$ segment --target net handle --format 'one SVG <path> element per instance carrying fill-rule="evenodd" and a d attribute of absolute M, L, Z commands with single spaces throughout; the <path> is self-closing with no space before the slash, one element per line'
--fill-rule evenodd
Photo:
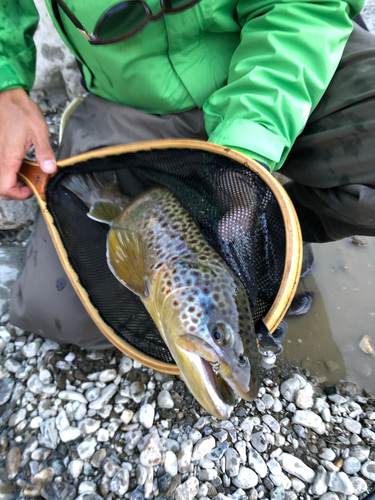
<path fill-rule="evenodd" d="M 247 156 L 229 148 L 201 141 L 182 139 L 168 139 L 164 140 L 149 141 L 109 147 L 85 153 L 57 162 L 58 169 L 94 158 L 98 158 L 126 153 L 174 148 L 198 149 L 225 156 L 240 163 L 254 172 L 266 183 L 273 193 L 277 200 L 281 210 L 285 226 L 286 242 L 286 259 L 282 281 L 276 298 L 264 321 L 270 332 L 273 333 L 283 318 L 294 296 L 299 280 L 302 264 L 303 245 L 301 231 L 295 210 L 288 195 L 280 183 L 263 167 Z M 48 180 L 53 176 L 43 173 L 36 162 L 25 159 L 20 169 L 19 176 L 33 191 L 40 206 L 56 249 L 64 268 L 81 300 L 94 321 L 106 337 L 123 352 L 147 366 L 166 373 L 179 374 L 178 368 L 174 365 L 158 361 L 138 351 L 117 336 L 110 327 L 103 322 L 98 313 L 89 300 L 87 293 L 80 284 L 77 275 L 68 263 L 68 258 L 50 214 L 46 206 L 45 193 Z"/>

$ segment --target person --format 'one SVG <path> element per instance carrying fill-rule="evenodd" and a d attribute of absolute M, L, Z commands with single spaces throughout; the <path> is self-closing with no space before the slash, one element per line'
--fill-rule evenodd
<path fill-rule="evenodd" d="M 157 0 L 112 3 L 107 0 L 86 0 L 78 3 L 71 0 L 47 0 L 48 10 L 60 35 L 77 59 L 88 94 L 68 120 L 58 155 L 60 159 L 103 146 L 164 138 L 190 138 L 204 140 L 242 151 L 271 171 L 279 170 L 291 179 L 286 188 L 296 208 L 305 242 L 326 242 L 356 234 L 375 235 L 375 175 L 374 171 L 375 93 L 375 37 L 350 20 L 363 8 L 363 0 Z M 0 1 L 0 195 L 6 199 L 26 199 L 32 192 L 16 178 L 23 156 L 33 143 L 37 160 L 46 173 L 56 172 L 56 160 L 48 142 L 48 129 L 41 111 L 28 95 L 34 80 L 35 52 L 32 37 L 38 22 L 38 15 L 32 0 Z M 49 237 L 44 221 L 39 212 L 29 244 L 27 264 L 13 291 L 10 315 L 12 324 L 61 342 L 73 343 L 88 348 L 105 348 L 109 344 L 88 316 L 67 280 Z"/>

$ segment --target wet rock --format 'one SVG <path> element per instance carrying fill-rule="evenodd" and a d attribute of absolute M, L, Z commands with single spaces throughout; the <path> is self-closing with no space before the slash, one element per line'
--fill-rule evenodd
<path fill-rule="evenodd" d="M 15 446 L 13 446 L 9 451 L 7 455 L 6 462 L 6 468 L 7 474 L 9 479 L 14 479 L 16 476 L 18 472 L 20 466 L 21 458 L 21 452 L 19 448 Z"/>
<path fill-rule="evenodd" d="M 281 384 L 280 391 L 284 398 L 288 401 L 293 403 L 295 399 L 295 395 L 298 390 L 302 388 L 301 382 L 300 379 L 294 377 L 285 381 Z"/>
<path fill-rule="evenodd" d="M 354 494 L 357 496 L 361 495 L 361 494 L 366 492 L 368 488 L 367 489 L 367 484 L 365 480 L 357 476 L 354 476 L 350 478 L 350 480 L 354 488 Z"/>
<path fill-rule="evenodd" d="M 268 414 L 264 415 L 262 417 L 263 422 L 273 431 L 273 432 L 278 434 L 280 431 L 280 425 L 278 421 L 275 418 Z"/>
<path fill-rule="evenodd" d="M 132 410 L 126 409 L 121 413 L 120 420 L 126 425 L 130 423 L 131 422 L 134 415 L 134 413 Z"/>
<path fill-rule="evenodd" d="M 177 487 L 181 484 L 181 476 L 182 475 L 178 474 L 172 478 L 167 474 L 165 474 L 165 475 L 158 479 L 158 486 L 160 491 L 164 496 L 165 498 L 169 498 L 175 491 Z"/>
<path fill-rule="evenodd" d="M 171 451 L 167 451 L 165 455 L 164 468 L 165 472 L 171 476 L 172 477 L 176 476 L 178 472 L 178 461 L 176 455 Z"/>
<path fill-rule="evenodd" d="M 159 408 L 172 409 L 174 406 L 174 402 L 172 398 L 171 397 L 170 392 L 166 390 L 162 390 L 159 394 L 158 396 L 158 400 L 157 400 Z"/>
<path fill-rule="evenodd" d="M 33 484 L 38 485 L 43 485 L 49 482 L 53 481 L 53 480 L 55 476 L 55 472 L 53 468 L 49 467 L 47 468 L 42 470 L 34 475 L 32 480 Z"/>
<path fill-rule="evenodd" d="M 5 378 L 7 379 L 2 380 L 0 386 L 0 406 L 6 403 L 10 398 L 15 384 L 14 380 L 10 378 Z"/>
<path fill-rule="evenodd" d="M 297 407 L 301 409 L 305 409 L 305 410 L 313 407 L 314 402 L 313 397 L 314 392 L 312 387 L 311 384 L 307 383 L 305 387 L 303 389 L 299 389 L 296 393 L 295 398 L 295 403 Z"/>
<path fill-rule="evenodd" d="M 41 342 L 39 342 L 33 341 L 28 344 L 24 345 L 22 349 L 21 350 L 22 354 L 27 358 L 31 358 L 36 356 L 38 353 L 40 349 Z"/>
<path fill-rule="evenodd" d="M 350 456 L 352 456 L 356 458 L 362 463 L 366 461 L 369 457 L 370 453 L 370 449 L 367 447 L 359 445 L 355 445 L 350 451 Z"/>
<path fill-rule="evenodd" d="M 70 423 L 67 417 L 66 411 L 63 408 L 58 414 L 56 417 L 56 422 L 55 420 L 56 426 L 56 427 L 59 431 L 63 431 L 65 429 L 69 428 L 70 424 Z"/>
<path fill-rule="evenodd" d="M 308 483 L 313 483 L 315 476 L 315 472 L 301 461 L 300 459 L 290 454 L 282 453 L 279 458 L 280 463 L 283 469 L 287 472 Z"/>
<path fill-rule="evenodd" d="M 39 440 L 40 445 L 44 446 L 51 449 L 56 449 L 58 442 L 58 438 L 59 438 L 55 423 L 55 418 L 50 418 L 45 420 L 41 426 L 40 429 L 41 434 Z"/>
<path fill-rule="evenodd" d="M 139 414 L 139 421 L 142 426 L 147 429 L 150 429 L 152 426 L 154 421 L 155 411 L 154 407 L 150 404 L 145 404 L 141 406 Z"/>
<path fill-rule="evenodd" d="M 73 441 L 81 437 L 83 435 L 82 434 L 79 428 L 74 427 L 70 427 L 66 429 L 65 429 L 60 432 L 60 438 L 63 443 Z"/>
<path fill-rule="evenodd" d="M 117 371 L 114 369 L 106 369 L 101 372 L 99 376 L 99 381 L 104 382 L 108 382 L 114 380 L 117 376 Z"/>
<path fill-rule="evenodd" d="M 64 390 L 59 392 L 59 398 L 63 400 L 70 401 L 77 401 L 81 403 L 87 404 L 88 402 L 84 395 L 75 391 L 68 390 Z"/>
<path fill-rule="evenodd" d="M 202 459 L 205 456 L 209 453 L 214 449 L 216 444 L 215 440 L 213 436 L 209 436 L 199 440 L 195 445 L 193 450 L 192 459 L 193 461 Z"/>
<path fill-rule="evenodd" d="M 14 427 L 20 423 L 21 422 L 25 420 L 27 413 L 25 408 L 21 409 L 17 412 L 10 416 L 8 423 L 9 427 Z"/>
<path fill-rule="evenodd" d="M 86 435 L 91 434 L 95 432 L 99 429 L 101 424 L 100 420 L 98 420 L 91 418 L 85 418 L 79 422 L 78 427 L 81 432 L 81 433 Z"/>
<path fill-rule="evenodd" d="M 27 383 L 27 387 L 32 393 L 36 394 L 40 394 L 43 390 L 43 384 L 40 380 L 38 374 L 34 374 L 28 379 Z"/>
<path fill-rule="evenodd" d="M 90 402 L 94 401 L 99 398 L 101 390 L 99 387 L 91 387 L 85 392 L 85 396 L 88 402 Z"/>
<path fill-rule="evenodd" d="M 253 447 L 260 453 L 264 453 L 267 449 L 269 444 L 267 440 L 266 440 L 263 432 L 259 432 L 251 434 L 250 441 Z"/>
<path fill-rule="evenodd" d="M 191 440 L 187 440 L 182 442 L 180 448 L 178 456 L 178 465 L 179 471 L 180 473 L 184 473 L 188 471 L 190 465 L 192 454 L 193 447 L 193 443 Z"/>
<path fill-rule="evenodd" d="M 146 467 L 152 467 L 159 464 L 163 463 L 164 459 L 164 453 L 162 445 L 159 438 L 155 435 L 151 435 L 147 441 L 140 455 L 140 463 Z"/>
<path fill-rule="evenodd" d="M 197 478 L 195 477 L 190 477 L 189 479 L 182 484 L 177 487 L 175 491 L 175 500 L 191 500 L 195 497 L 199 490 L 199 482 Z"/>
<path fill-rule="evenodd" d="M 5 361 L 4 365 L 7 370 L 12 373 L 17 373 L 17 372 L 22 366 L 22 364 L 12 358 L 10 358 Z"/>
<path fill-rule="evenodd" d="M 110 400 L 116 393 L 118 390 L 118 386 L 114 384 L 109 384 L 109 385 L 105 387 L 102 391 L 100 397 L 95 400 L 90 402 L 89 404 L 89 408 L 95 410 L 99 410 L 103 408 Z"/>
<path fill-rule="evenodd" d="M 109 441 L 110 437 L 109 436 L 109 431 L 108 429 L 100 428 L 97 434 L 97 438 L 98 442 L 105 442 Z"/>
<path fill-rule="evenodd" d="M 361 435 L 363 438 L 367 438 L 375 442 L 375 432 L 374 432 L 367 428 L 363 428 L 361 434 Z"/>
<path fill-rule="evenodd" d="M 328 492 L 321 496 L 319 500 L 340 500 L 338 496 L 333 492 Z"/>
<path fill-rule="evenodd" d="M 346 473 L 342 472 L 328 472 L 328 486 L 331 491 L 338 493 L 342 493 L 346 495 L 350 495 L 354 493 L 354 488 L 349 478 Z"/>
<path fill-rule="evenodd" d="M 112 459 L 107 459 L 103 464 L 103 469 L 105 473 L 109 478 L 113 478 L 117 471 L 119 470 L 120 466 Z"/>
<path fill-rule="evenodd" d="M 102 449 L 96 451 L 95 452 L 92 457 L 90 462 L 94 468 L 100 468 L 106 456 L 106 450 Z"/>
<path fill-rule="evenodd" d="M 129 486 L 129 471 L 124 469 L 119 469 L 113 478 L 110 483 L 110 490 L 116 495 L 120 497 L 124 495 L 128 490 Z"/>
<path fill-rule="evenodd" d="M 311 428 L 319 434 L 323 434 L 325 431 L 325 426 L 320 416 L 309 410 L 297 410 L 294 414 L 292 418 L 292 423 L 299 424 L 305 427 Z"/>
<path fill-rule="evenodd" d="M 321 454 L 320 452 L 319 457 L 325 460 L 332 461 L 336 458 L 336 454 L 335 453 L 332 449 L 328 448 L 323 448 Z"/>
<path fill-rule="evenodd" d="M 39 378 L 43 385 L 47 385 L 51 383 L 52 381 L 52 376 L 49 370 L 45 368 L 42 367 L 39 372 Z"/>
<path fill-rule="evenodd" d="M 252 470 L 244 466 L 240 466 L 239 472 L 237 476 L 232 479 L 232 482 L 237 488 L 241 488 L 245 490 L 255 487 L 258 483 L 258 477 L 256 473 Z"/>
<path fill-rule="evenodd" d="M 41 492 L 41 496 L 46 500 L 74 500 L 76 497 L 76 490 L 73 485 L 63 482 L 59 483 L 53 482 L 47 484 L 42 488 Z"/>
<path fill-rule="evenodd" d="M 374 347 L 373 347 L 371 339 L 370 339 L 369 335 L 364 335 L 366 336 L 363 336 L 359 344 L 360 349 L 364 352 L 368 354 L 373 354 L 374 352 Z"/>
<path fill-rule="evenodd" d="M 9 342 L 11 338 L 11 336 L 9 332 L 4 326 L 0 326 L 0 353 L 2 353 Z"/>
<path fill-rule="evenodd" d="M 281 486 L 274 488 L 270 493 L 270 500 L 285 500 L 285 489 L 282 487 Z"/>
<path fill-rule="evenodd" d="M 225 452 L 228 448 L 229 447 L 229 443 L 228 442 L 225 442 L 221 443 L 209 453 L 206 456 L 208 459 L 215 460 L 221 459 Z"/>
<path fill-rule="evenodd" d="M 349 457 L 344 460 L 343 467 L 343 469 L 345 473 L 351 475 L 357 473 L 361 468 L 361 463 L 357 458 L 353 457 Z"/>
<path fill-rule="evenodd" d="M 83 460 L 85 460 L 89 458 L 94 454 L 96 445 L 96 439 L 92 438 L 87 438 L 83 441 L 77 446 L 77 450 L 79 457 Z"/>
<path fill-rule="evenodd" d="M 369 460 L 364 463 L 363 464 L 361 468 L 361 472 L 363 476 L 372 481 L 375 481 L 375 461 L 373 461 Z"/>
<path fill-rule="evenodd" d="M 87 495 L 89 495 L 96 492 L 97 487 L 96 484 L 91 481 L 84 481 L 79 484 L 78 492 L 82 495 L 85 495 L 85 498 L 87 498 L 86 494 Z"/>
<path fill-rule="evenodd" d="M 126 356 L 124 356 L 121 361 L 119 365 L 119 374 L 122 375 L 127 373 L 132 369 L 133 365 L 133 360 L 130 358 Z"/>
<path fill-rule="evenodd" d="M 356 434 L 360 434 L 362 429 L 362 425 L 358 421 L 347 418 L 344 418 L 343 423 L 345 428 L 350 432 Z"/>
<path fill-rule="evenodd" d="M 233 448 L 228 448 L 225 453 L 225 471 L 229 478 L 230 477 L 235 477 L 238 475 L 240 466 L 240 457 L 236 450 Z"/>
<path fill-rule="evenodd" d="M 267 468 L 266 464 L 261 456 L 256 450 L 252 449 L 249 450 L 248 458 L 248 462 L 250 467 L 262 478 L 266 477 L 267 473 Z"/>
<path fill-rule="evenodd" d="M 317 468 L 316 475 L 314 481 L 312 485 L 311 490 L 314 494 L 320 496 L 327 492 L 328 487 L 327 472 L 325 468 L 323 466 L 319 465 Z"/>
<path fill-rule="evenodd" d="M 132 399 L 137 403 L 140 403 L 145 395 L 145 385 L 140 381 L 136 381 L 131 384 L 130 389 Z"/>

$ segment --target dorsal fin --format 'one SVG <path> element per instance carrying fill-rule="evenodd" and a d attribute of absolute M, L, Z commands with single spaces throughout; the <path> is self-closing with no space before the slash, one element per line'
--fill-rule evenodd
<path fill-rule="evenodd" d="M 147 288 L 145 282 L 145 247 L 141 236 L 137 233 L 126 229 L 114 228 L 109 231 L 107 241 L 107 262 L 112 272 L 121 283 L 139 296 L 143 297 L 147 295 Z"/>
<path fill-rule="evenodd" d="M 122 210 L 121 206 L 118 205 L 109 201 L 97 201 L 91 206 L 90 210 L 87 215 L 92 219 L 101 222 L 110 224 L 113 220 L 121 214 Z"/>

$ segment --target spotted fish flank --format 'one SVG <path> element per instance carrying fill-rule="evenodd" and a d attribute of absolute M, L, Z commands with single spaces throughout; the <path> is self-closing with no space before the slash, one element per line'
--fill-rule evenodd
<path fill-rule="evenodd" d="M 242 284 L 217 253 L 210 247 L 189 215 L 170 191 L 165 188 L 155 188 L 131 201 L 113 189 L 114 181 L 111 177 L 111 189 L 106 188 L 108 195 L 103 194 L 106 189 L 98 190 L 98 185 L 105 187 L 109 180 L 108 174 L 94 174 L 95 183 L 90 178 L 91 189 L 84 188 L 86 175 L 72 176 L 63 183 L 86 202 L 90 210 L 88 215 L 97 221 L 109 223 L 111 227 L 107 241 L 107 256 L 108 264 L 114 275 L 127 287 L 139 296 L 150 314 L 178 367 L 185 382 L 200 404 L 218 418 L 229 418 L 236 395 L 250 401 L 256 397 L 259 383 L 256 338 L 248 299 Z M 93 193 L 92 185 L 99 192 Z"/>

